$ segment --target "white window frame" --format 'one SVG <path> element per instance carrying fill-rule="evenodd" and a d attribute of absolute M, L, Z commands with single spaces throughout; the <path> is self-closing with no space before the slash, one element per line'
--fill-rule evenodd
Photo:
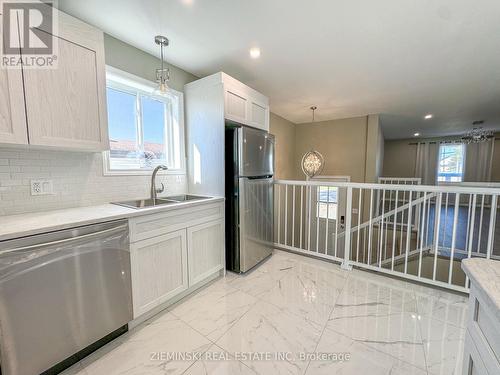
<path fill-rule="evenodd" d="M 438 158 L 437 162 L 436 181 L 437 185 L 444 185 L 444 186 L 448 185 L 448 186 L 452 185 L 461 184 L 464 182 L 466 171 L 466 166 L 467 148 L 465 144 L 457 142 L 443 142 L 438 145 Z M 462 180 L 460 181 L 439 181 L 440 155 L 441 157 L 441 147 L 446 145 L 462 145 L 463 151 L 463 157 Z"/>
<path fill-rule="evenodd" d="M 183 93 L 170 88 L 167 93 L 159 95 L 153 92 L 157 87 L 155 83 L 132 74 L 110 66 L 106 66 L 106 86 L 120 91 L 140 93 L 153 98 L 162 99 L 169 98 L 171 103 L 173 116 L 176 118 L 179 124 L 179 133 L 180 142 L 179 146 L 180 162 L 181 167 L 176 169 L 168 169 L 166 173 L 172 175 L 186 175 L 185 136 L 184 111 L 184 100 Z M 103 172 L 104 176 L 115 176 L 120 175 L 124 176 L 143 175 L 150 175 L 153 169 L 132 169 L 122 170 L 110 169 L 110 151 L 103 151 Z M 171 152 L 169 146 L 167 152 Z M 133 92 L 129 89 L 133 87 Z"/>
<path fill-rule="evenodd" d="M 321 175 L 311 178 L 307 178 L 308 181 L 315 181 L 336 182 L 351 182 L 351 177 L 342 175 Z M 335 218 L 328 218 L 320 215 L 319 208 L 319 204 L 322 203 L 326 204 L 328 202 L 323 202 L 315 199 L 316 210 L 315 217 L 318 221 L 322 219 L 324 220 L 328 219 L 330 222 L 334 222 L 338 219 L 339 207 L 339 196 L 340 192 L 337 188 L 337 203 L 331 202 L 327 204 L 336 204 L 336 212 L 337 214 Z M 321 185 L 322 186 L 317 186 L 318 190 L 321 187 L 329 187 Z M 327 211 L 329 215 L 329 210 L 327 210 Z M 317 190 L 316 194 L 318 194 Z"/>

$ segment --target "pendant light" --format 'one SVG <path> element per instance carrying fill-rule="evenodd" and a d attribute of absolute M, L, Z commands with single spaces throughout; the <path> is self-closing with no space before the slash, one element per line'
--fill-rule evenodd
<path fill-rule="evenodd" d="M 321 173 L 324 167 L 324 159 L 321 153 L 317 151 L 312 149 L 303 155 L 301 163 L 302 171 L 308 178 L 312 178 Z M 315 110 L 318 108 L 315 106 L 309 107 L 312 111 L 312 123 L 315 119 Z"/>
<path fill-rule="evenodd" d="M 314 124 L 315 118 L 315 110 L 317 110 L 317 106 L 311 106 L 310 108 L 312 111 L 312 121 Z"/>
<path fill-rule="evenodd" d="M 158 86 L 154 93 L 159 94 L 165 94 L 169 89 L 167 83 L 170 78 L 170 71 L 168 67 L 165 67 L 164 57 L 164 53 L 163 49 L 169 45 L 169 41 L 167 37 L 161 35 L 157 35 L 154 39 L 156 44 L 160 46 L 160 50 L 161 68 L 156 69 L 156 79 Z"/>

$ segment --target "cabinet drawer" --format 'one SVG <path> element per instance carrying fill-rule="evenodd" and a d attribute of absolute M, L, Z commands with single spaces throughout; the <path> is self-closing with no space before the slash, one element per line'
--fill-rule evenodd
<path fill-rule="evenodd" d="M 186 228 L 190 226 L 201 224 L 206 222 L 219 219 L 224 217 L 224 202 L 198 205 L 187 208 L 181 208 L 166 212 L 155 214 L 147 215 L 136 218 L 130 219 L 130 235 L 132 243 L 149 238 L 161 235 L 173 231 Z"/>

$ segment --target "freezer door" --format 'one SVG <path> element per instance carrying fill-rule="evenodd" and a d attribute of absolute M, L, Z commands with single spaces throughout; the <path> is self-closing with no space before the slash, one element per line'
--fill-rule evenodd
<path fill-rule="evenodd" d="M 274 240 L 273 229 L 274 216 L 273 213 L 273 178 L 257 179 L 239 178 L 240 194 L 240 272 L 246 272 L 271 254 Z"/>
<path fill-rule="evenodd" d="M 239 130 L 239 146 L 240 154 L 239 177 L 246 177 L 271 176 L 274 174 L 274 149 L 275 143 L 274 136 L 264 131 L 242 126 Z"/>

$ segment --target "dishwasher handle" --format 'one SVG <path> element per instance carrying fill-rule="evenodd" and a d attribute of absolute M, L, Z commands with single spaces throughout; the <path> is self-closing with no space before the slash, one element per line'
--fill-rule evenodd
<path fill-rule="evenodd" d="M 126 230 L 128 226 L 127 223 L 124 224 L 107 229 L 77 236 L 63 239 L 54 241 L 36 244 L 1 251 L 2 255 L 3 254 L 14 252 L 24 251 L 32 249 L 38 248 L 69 243 L 74 241 L 83 239 L 87 239 L 100 236 L 104 234 L 107 234 L 116 232 Z"/>

